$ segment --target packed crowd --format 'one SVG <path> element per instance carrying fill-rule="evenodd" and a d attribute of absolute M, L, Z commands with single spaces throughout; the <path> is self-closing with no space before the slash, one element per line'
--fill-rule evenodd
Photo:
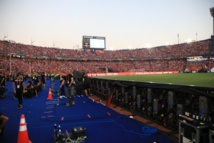
<path fill-rule="evenodd" d="M 21 55 L 24 56 L 45 57 L 65 58 L 76 59 L 85 59 L 98 60 L 119 59 L 129 59 L 133 58 L 140 59 L 163 58 L 178 58 L 194 56 L 201 55 L 205 55 L 209 54 L 209 47 L 210 41 L 208 40 L 203 40 L 205 41 L 200 41 L 196 42 L 180 44 L 176 45 L 172 45 L 156 47 L 148 49 L 143 48 L 141 49 L 127 50 L 109 51 L 105 51 L 104 54 L 99 53 L 95 52 L 86 52 L 83 50 L 76 50 L 64 49 L 45 47 L 34 46 L 30 45 L 26 45 L 8 41 L 0 41 L 0 53 L 15 54 Z"/>
<path fill-rule="evenodd" d="M 126 50 L 108 51 L 106 50 L 102 53 L 94 51 L 75 50 L 43 47 L 22 44 L 9 41 L 0 41 L 0 58 L 1 62 L 0 69 L 1 69 L 7 72 L 12 72 L 19 71 L 25 74 L 31 74 L 31 73 L 44 71 L 47 73 L 57 73 L 62 72 L 66 73 L 71 71 L 75 69 L 79 70 L 83 70 L 87 72 L 92 73 L 103 72 L 103 67 L 107 67 L 111 69 L 116 72 L 139 71 L 183 71 L 187 69 L 192 70 L 201 70 L 203 67 L 209 70 L 214 67 L 214 63 L 213 59 L 209 59 L 204 61 L 190 62 L 186 60 L 187 57 L 196 56 L 209 56 L 210 52 L 210 40 L 204 40 L 202 41 L 173 45 L 157 47 L 152 48 L 148 49 L 142 48 L 143 49 Z"/>

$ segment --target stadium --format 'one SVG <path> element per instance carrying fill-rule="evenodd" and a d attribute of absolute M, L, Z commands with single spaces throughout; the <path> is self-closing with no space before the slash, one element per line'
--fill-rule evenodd
<path fill-rule="evenodd" d="M 108 41 L 106 37 L 93 35 L 90 36 L 82 35 L 82 48 L 78 49 L 66 49 L 53 47 L 48 47 L 30 44 L 24 44 L 17 41 L 9 40 L 5 34 L 3 40 L 0 40 L 0 56 L 1 62 L 0 66 L 1 80 L 5 82 L 1 84 L 0 115 L 5 115 L 7 120 L 3 127 L 1 126 L 0 133 L 5 132 L 0 137 L 0 143 L 17 142 L 67 143 L 114 143 L 118 142 L 131 143 L 139 143 L 143 142 L 150 143 L 185 143 L 189 142 L 198 143 L 214 143 L 214 137 L 214 34 L 206 39 L 163 46 L 157 46 L 150 48 L 142 48 L 115 50 L 106 50 L 106 44 Z M 34 82 L 37 77 L 39 85 L 34 84 L 38 93 L 31 97 L 23 96 L 23 107 L 16 109 L 17 99 L 13 85 L 19 75 L 22 75 L 24 87 L 27 86 L 29 81 Z M 66 102 L 69 97 L 64 96 L 61 92 L 61 76 L 67 81 L 67 74 L 73 74 L 76 92 L 74 96 L 75 105 L 68 107 Z M 84 86 L 85 75 L 90 79 L 90 85 L 86 92 Z M 42 84 L 41 81 L 43 74 L 45 77 L 45 88 Z M 214 8 L 210 8 L 211 16 L 213 17 Z M 23 131 L 22 124 L 27 128 Z"/>

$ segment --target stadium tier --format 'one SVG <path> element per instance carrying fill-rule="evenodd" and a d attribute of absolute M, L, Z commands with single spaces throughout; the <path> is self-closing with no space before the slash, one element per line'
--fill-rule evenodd
<path fill-rule="evenodd" d="M 75 69 L 87 71 L 85 72 L 90 73 L 99 73 L 111 71 L 116 72 L 133 72 L 145 72 L 168 71 L 180 71 L 184 72 L 201 71 L 211 71 L 214 66 L 214 60 L 212 56 L 213 50 L 211 45 L 213 45 L 211 39 L 189 43 L 185 43 L 176 45 L 172 45 L 156 47 L 148 49 L 144 48 L 139 49 L 127 50 L 107 51 L 109 50 L 83 50 L 85 49 L 77 50 L 68 49 L 52 48 L 20 44 L 13 41 L 0 41 L 0 56 L 1 62 L 0 69 L 7 73 L 13 73 L 19 71 L 25 74 L 31 74 L 35 72 L 58 73 L 66 73 Z"/>

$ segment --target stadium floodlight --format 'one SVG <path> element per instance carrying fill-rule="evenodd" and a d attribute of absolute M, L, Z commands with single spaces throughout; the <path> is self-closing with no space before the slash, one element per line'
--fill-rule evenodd
<path fill-rule="evenodd" d="M 31 46 L 32 46 L 34 42 L 31 38 Z"/>
<path fill-rule="evenodd" d="M 8 32 L 7 35 L 4 34 L 3 40 L 6 40 L 8 37 Z"/>
<path fill-rule="evenodd" d="M 211 9 L 210 7 L 210 11 L 212 18 L 213 16 L 213 36 L 214 34 L 214 7 L 212 7 Z"/>
<path fill-rule="evenodd" d="M 214 7 L 212 7 L 211 9 L 210 7 L 210 12 L 213 18 L 214 16 Z"/>

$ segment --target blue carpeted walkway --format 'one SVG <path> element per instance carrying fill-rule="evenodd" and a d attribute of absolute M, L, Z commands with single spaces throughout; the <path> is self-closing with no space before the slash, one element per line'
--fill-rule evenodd
<path fill-rule="evenodd" d="M 149 143 L 153 143 L 153 141 L 157 141 L 160 143 L 174 143 L 173 141 L 158 133 L 153 134 L 151 129 L 132 119 L 123 115 L 119 114 L 107 107 L 103 105 L 98 102 L 86 97 L 82 96 L 76 96 L 75 101 L 76 102 L 75 106 L 66 107 L 65 105 L 66 99 L 61 99 L 59 105 L 56 105 L 57 101 L 57 96 L 53 96 L 53 100 L 47 100 L 48 92 L 48 88 L 51 87 L 50 81 L 47 80 L 46 89 L 38 93 L 38 97 L 34 97 L 29 99 L 25 97 L 22 109 L 16 109 L 16 105 L 18 104 L 18 101 L 13 99 L 12 88 L 12 83 L 7 81 L 7 88 L 8 88 L 5 99 L 0 99 L 0 112 L 4 114 L 10 118 L 5 128 L 4 135 L 0 137 L 0 143 L 16 143 L 18 135 L 20 118 L 21 114 L 24 114 L 27 124 L 28 133 L 30 140 L 34 143 L 52 143 L 54 142 L 53 138 L 54 132 L 53 133 L 54 124 L 60 125 L 64 133 L 67 129 L 70 133 L 73 127 L 82 126 L 87 129 L 85 143 Z M 59 90 L 59 81 L 55 79 L 55 90 Z"/>

